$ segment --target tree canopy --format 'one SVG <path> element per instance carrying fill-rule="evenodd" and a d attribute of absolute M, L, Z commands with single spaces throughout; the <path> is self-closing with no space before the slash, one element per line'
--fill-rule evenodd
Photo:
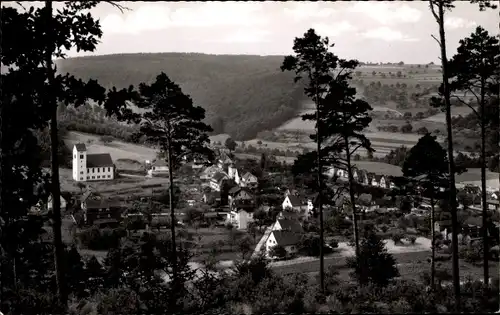
<path fill-rule="evenodd" d="M 126 88 L 130 85 L 136 86 L 142 82 L 149 84 L 154 81 L 158 72 L 165 72 L 173 81 L 178 83 L 184 92 L 192 97 L 193 101 L 206 110 L 206 122 L 214 127 L 215 132 L 228 133 L 236 140 L 253 139 L 258 132 L 275 127 L 294 117 L 304 98 L 300 84 L 294 86 L 291 73 L 282 73 L 279 69 L 283 57 L 275 56 L 222 55 L 212 55 L 193 53 L 142 53 L 140 54 L 120 54 L 101 56 L 71 58 L 56 61 L 61 74 L 68 72 L 78 78 L 86 79 L 95 79 L 106 88 Z"/>

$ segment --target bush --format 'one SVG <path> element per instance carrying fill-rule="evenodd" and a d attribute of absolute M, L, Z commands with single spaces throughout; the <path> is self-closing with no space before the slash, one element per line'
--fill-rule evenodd
<path fill-rule="evenodd" d="M 302 254 L 315 257 L 319 256 L 320 252 L 320 239 L 318 236 L 304 235 L 297 246 Z M 332 253 L 333 250 L 329 247 L 324 245 L 323 249 L 323 253 L 326 254 Z"/>
<path fill-rule="evenodd" d="M 396 232 L 392 234 L 391 239 L 393 240 L 394 244 L 396 244 L 400 243 L 403 237 L 403 235 L 397 232 Z"/>
<path fill-rule="evenodd" d="M 360 254 L 356 257 L 351 257 L 347 259 L 347 266 L 354 269 L 351 275 L 362 285 L 372 283 L 378 286 L 386 286 L 389 282 L 392 279 L 399 276 L 399 272 L 396 266 L 396 262 L 393 256 L 387 252 L 384 244 L 380 238 L 371 232 L 367 238 L 362 241 L 360 248 Z"/>
<path fill-rule="evenodd" d="M 329 243 L 330 247 L 334 249 L 337 248 L 338 248 L 339 245 L 337 240 L 336 239 L 332 239 Z"/>
<path fill-rule="evenodd" d="M 82 231 L 78 234 L 78 238 L 82 246 L 89 249 L 94 250 L 108 250 L 117 246 L 118 246 L 121 237 L 123 237 L 126 232 L 122 229 L 108 229 L 108 228 L 100 230 L 100 229 L 96 227 L 91 227 L 93 228 L 86 229 Z"/>
<path fill-rule="evenodd" d="M 407 240 L 413 245 L 414 245 L 416 241 L 416 237 L 412 235 L 408 236 L 407 235 L 406 240 Z"/>
<path fill-rule="evenodd" d="M 270 250 L 270 254 L 269 252 L 270 257 L 275 257 L 281 259 L 282 259 L 286 258 L 288 253 L 284 247 L 280 245 L 275 245 L 277 246 L 273 246 Z"/>

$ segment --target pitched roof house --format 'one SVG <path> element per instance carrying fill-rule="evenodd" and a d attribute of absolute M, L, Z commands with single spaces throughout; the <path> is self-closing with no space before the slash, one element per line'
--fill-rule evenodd
<path fill-rule="evenodd" d="M 226 173 L 218 172 L 216 173 L 215 173 L 211 179 L 209 184 L 212 189 L 216 191 L 220 191 L 222 186 L 223 181 L 229 179 L 229 178 Z"/>
<path fill-rule="evenodd" d="M 252 207 L 255 205 L 255 201 L 254 196 L 247 188 L 235 186 L 229 190 L 228 195 L 229 205 L 231 209 L 238 208 L 242 208 L 249 209 L 247 208 Z"/>
<path fill-rule="evenodd" d="M 372 184 L 369 181 L 367 173 L 365 170 L 358 170 L 357 173 L 358 176 L 357 181 L 363 185 L 367 185 Z"/>
<path fill-rule="evenodd" d="M 243 187 L 256 188 L 258 184 L 258 178 L 254 175 L 249 172 L 247 172 L 241 177 L 240 184 Z"/>
<path fill-rule="evenodd" d="M 270 256 L 272 248 L 278 245 L 284 247 L 287 253 L 294 253 L 298 251 L 297 245 L 300 240 L 300 236 L 296 233 L 288 231 L 275 230 L 270 233 L 268 238 L 266 241 L 266 256 Z"/>
<path fill-rule="evenodd" d="M 277 219 L 272 228 L 273 231 L 277 230 L 294 232 L 295 233 L 302 233 L 304 232 L 302 227 L 299 221 L 295 219 Z"/>

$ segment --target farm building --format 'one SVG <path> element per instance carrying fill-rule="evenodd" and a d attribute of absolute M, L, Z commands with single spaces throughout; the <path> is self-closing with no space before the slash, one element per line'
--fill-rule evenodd
<path fill-rule="evenodd" d="M 88 154 L 85 144 L 79 143 L 74 145 L 73 150 L 73 165 L 72 169 L 73 173 L 73 180 L 80 182 L 81 181 L 114 180 L 115 168 L 110 153 L 94 154 Z"/>

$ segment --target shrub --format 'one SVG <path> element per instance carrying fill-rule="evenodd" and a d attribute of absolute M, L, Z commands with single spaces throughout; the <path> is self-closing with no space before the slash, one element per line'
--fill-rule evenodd
<path fill-rule="evenodd" d="M 278 245 L 271 247 L 269 255 L 272 257 L 275 257 L 281 259 L 286 258 L 287 254 L 287 253 L 286 249 L 283 246 L 279 245 Z"/>
<path fill-rule="evenodd" d="M 367 238 L 362 241 L 360 248 L 360 254 L 356 257 L 347 258 L 347 266 L 354 269 L 351 274 L 361 285 L 371 283 L 380 286 L 386 286 L 392 278 L 399 276 L 399 272 L 396 266 L 396 262 L 393 256 L 388 253 L 382 240 L 374 234 L 370 233 Z"/>
<path fill-rule="evenodd" d="M 413 245 L 414 245 L 416 241 L 416 237 L 412 235 L 408 236 L 407 235 L 406 240 L 407 240 Z"/>
<path fill-rule="evenodd" d="M 315 256 L 315 257 L 319 256 L 320 248 L 320 238 L 316 236 L 304 235 L 297 246 L 298 246 L 300 252 L 305 255 L 310 256 Z M 323 248 L 323 252 L 324 254 L 328 254 L 332 252 L 332 250 L 329 246 L 324 246 Z"/>
<path fill-rule="evenodd" d="M 332 239 L 329 243 L 330 247 L 334 249 L 337 248 L 338 248 L 339 245 L 337 240 L 336 239 Z"/>
<path fill-rule="evenodd" d="M 393 240 L 394 244 L 396 244 L 400 243 L 403 237 L 403 235 L 397 232 L 396 232 L 392 234 L 391 239 Z"/>
<path fill-rule="evenodd" d="M 385 225 L 381 225 L 380 228 L 380 229 L 383 233 L 387 233 L 387 232 L 389 228 L 388 226 L 384 224 Z"/>

